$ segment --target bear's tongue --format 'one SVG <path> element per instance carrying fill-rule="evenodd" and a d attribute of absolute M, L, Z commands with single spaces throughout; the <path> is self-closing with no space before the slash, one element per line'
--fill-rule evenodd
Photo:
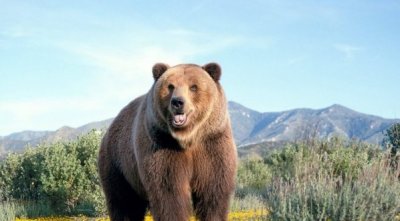
<path fill-rule="evenodd" d="M 177 114 L 173 116 L 173 121 L 174 125 L 180 126 L 184 124 L 186 121 L 186 114 Z"/>

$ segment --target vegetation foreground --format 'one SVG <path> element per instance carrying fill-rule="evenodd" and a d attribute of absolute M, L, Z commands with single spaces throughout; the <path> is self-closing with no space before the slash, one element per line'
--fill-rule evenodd
<path fill-rule="evenodd" d="M 261 210 L 250 210 L 252 211 L 231 212 L 228 217 L 229 220 L 261 220 L 267 217 L 267 211 Z M 50 217 L 46 218 L 39 218 L 33 219 L 21 218 L 17 218 L 16 221 L 73 221 L 77 220 L 82 221 L 110 221 L 110 219 L 108 218 L 99 218 L 77 217 L 73 218 L 67 217 Z M 145 221 L 153 221 L 153 219 L 150 214 L 145 216 Z M 193 217 L 192 216 L 189 221 L 194 221 L 197 220 Z"/>
<path fill-rule="evenodd" d="M 379 147 L 357 142 L 334 138 L 324 141 L 298 142 L 286 145 L 263 156 L 251 156 L 241 160 L 237 176 L 237 188 L 228 220 L 395 220 L 400 220 L 400 168 L 398 164 L 398 153 L 392 149 L 383 150 Z M 0 162 L 0 220 L 109 220 L 95 217 L 106 217 L 106 211 L 96 169 L 97 153 L 102 134 L 94 131 L 75 141 L 48 145 L 40 145 L 21 154 L 12 154 Z M 148 215 L 145 220 L 152 220 Z"/>

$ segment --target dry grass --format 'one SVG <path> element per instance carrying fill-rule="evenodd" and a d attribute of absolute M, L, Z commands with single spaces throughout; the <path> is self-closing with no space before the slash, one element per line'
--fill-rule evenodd
<path fill-rule="evenodd" d="M 230 212 L 228 220 L 236 221 L 247 220 L 245 221 L 252 220 L 265 220 L 268 215 L 268 211 L 264 210 L 247 210 L 249 211 L 244 211 Z M 29 219 L 23 218 L 17 218 L 16 221 L 110 221 L 110 219 L 108 218 L 98 218 L 78 217 L 48 217 L 44 218 Z M 153 221 L 153 219 L 150 214 L 145 217 L 145 221 Z M 192 218 L 191 216 L 190 221 L 194 221 L 196 220 L 193 216 Z"/>

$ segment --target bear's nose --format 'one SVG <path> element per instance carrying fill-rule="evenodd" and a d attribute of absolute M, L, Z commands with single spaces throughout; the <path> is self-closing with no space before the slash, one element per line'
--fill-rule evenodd
<path fill-rule="evenodd" d="M 177 110 L 182 110 L 185 102 L 184 103 L 184 99 L 181 97 L 173 97 L 171 100 L 171 104 L 172 108 L 176 109 Z"/>

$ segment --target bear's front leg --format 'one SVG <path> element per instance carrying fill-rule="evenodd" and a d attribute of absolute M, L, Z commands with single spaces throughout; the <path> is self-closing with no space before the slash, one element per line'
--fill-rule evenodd
<path fill-rule="evenodd" d="M 200 193 L 192 193 L 193 204 L 196 215 L 199 220 L 204 221 L 226 221 L 228 216 L 229 204 L 231 195 L 231 191 L 225 191 L 221 189 L 210 189 Z"/>
<path fill-rule="evenodd" d="M 215 145 L 211 145 L 202 149 L 193 159 L 193 177 L 191 182 L 193 206 L 194 206 L 194 210 L 198 219 L 202 221 L 226 221 L 228 216 L 229 204 L 231 198 L 234 191 L 236 170 L 236 154 L 233 147 L 224 149 L 220 146 Z"/>
<path fill-rule="evenodd" d="M 150 206 L 150 210 L 155 220 L 160 221 L 188 221 L 191 213 L 190 189 L 189 182 L 191 174 L 190 163 L 184 153 L 176 150 L 161 149 L 146 157 L 143 164 L 145 174 L 143 174 L 145 186 Z"/>

